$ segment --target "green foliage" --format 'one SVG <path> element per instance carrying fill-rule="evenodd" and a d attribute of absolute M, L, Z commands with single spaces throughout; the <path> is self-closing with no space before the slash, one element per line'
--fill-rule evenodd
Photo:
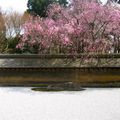
<path fill-rule="evenodd" d="M 7 42 L 6 39 L 4 39 L 0 41 L 0 55 L 2 53 L 6 53 Z"/>
<path fill-rule="evenodd" d="M 33 15 L 38 15 L 42 17 L 47 17 L 47 10 L 49 5 L 53 3 L 57 3 L 56 2 L 64 6 L 66 6 L 68 4 L 67 0 L 28 0 L 27 7 L 28 7 L 27 12 Z"/>
<path fill-rule="evenodd" d="M 38 53 L 39 49 L 38 51 L 39 47 L 40 46 L 34 45 L 31 49 L 27 44 L 24 49 L 22 51 L 23 54 L 38 54 Z"/>
<path fill-rule="evenodd" d="M 22 53 L 22 51 L 21 50 L 16 48 L 17 44 L 19 43 L 20 37 L 16 37 L 18 36 L 12 38 L 8 38 L 7 41 L 7 48 L 6 53 L 14 54 L 15 53 Z"/>

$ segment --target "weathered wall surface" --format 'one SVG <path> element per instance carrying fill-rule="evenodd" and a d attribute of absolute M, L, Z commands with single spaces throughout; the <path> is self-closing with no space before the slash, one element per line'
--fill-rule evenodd
<path fill-rule="evenodd" d="M 88 84 L 97 83 L 115 83 L 120 82 L 120 68 L 116 67 L 118 68 L 106 67 L 108 68 L 103 67 L 99 68 L 93 67 L 89 68 L 89 67 L 87 68 L 25 68 L 27 69 L 23 68 L 3 68 L 5 69 L 1 68 L 0 71 L 0 85 L 20 85 L 25 86 L 38 85 L 42 83 L 48 83 L 53 84 L 58 83 L 73 82 L 79 84 L 85 84 L 90 83 Z"/>

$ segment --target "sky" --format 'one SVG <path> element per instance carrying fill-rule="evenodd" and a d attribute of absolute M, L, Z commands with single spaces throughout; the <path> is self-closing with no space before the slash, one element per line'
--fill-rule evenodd
<path fill-rule="evenodd" d="M 6 10 L 4 11 L 11 9 L 12 9 L 19 12 L 24 12 L 27 8 L 27 1 L 29 0 L 0 0 L 0 8 L 1 6 L 2 10 Z"/>
<path fill-rule="evenodd" d="M 0 6 L 2 9 L 3 10 L 8 11 L 6 10 L 12 9 L 19 12 L 24 12 L 27 8 L 27 1 L 29 0 L 0 0 Z M 102 2 L 106 2 L 108 0 L 101 0 Z"/>

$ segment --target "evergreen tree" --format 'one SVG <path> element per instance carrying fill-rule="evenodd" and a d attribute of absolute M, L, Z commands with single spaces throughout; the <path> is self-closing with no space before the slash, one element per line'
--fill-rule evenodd
<path fill-rule="evenodd" d="M 27 12 L 31 14 L 37 16 L 35 15 L 39 15 L 41 17 L 47 17 L 47 10 L 49 5 L 55 2 L 56 2 L 63 5 L 64 6 L 66 6 L 68 4 L 67 0 L 28 0 L 27 7 L 28 7 Z"/>

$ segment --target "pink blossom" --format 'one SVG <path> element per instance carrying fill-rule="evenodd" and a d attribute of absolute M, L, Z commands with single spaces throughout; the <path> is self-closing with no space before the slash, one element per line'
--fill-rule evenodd
<path fill-rule="evenodd" d="M 108 6 L 99 4 L 92 0 L 89 2 L 86 0 L 83 1 L 79 0 L 73 0 L 73 1 L 70 6 L 64 8 L 64 7 L 57 4 L 53 4 L 51 5 L 49 10 L 48 11 L 48 17 L 46 18 L 42 18 L 36 17 L 35 19 L 31 19 L 24 24 L 23 27 L 24 33 L 22 38 L 20 42 L 16 47 L 22 49 L 26 49 L 26 45 L 29 50 L 33 50 L 33 45 L 38 47 L 38 53 L 48 53 L 50 49 L 51 45 L 53 47 L 58 47 L 62 49 L 63 53 L 69 53 L 70 51 L 74 51 L 74 53 L 89 52 L 98 52 L 107 53 L 111 50 L 113 45 L 115 41 L 120 39 L 120 9 L 116 8 L 112 6 Z"/>
<path fill-rule="evenodd" d="M 65 28 L 68 32 L 70 34 L 74 33 L 74 29 L 72 25 L 68 24 L 65 24 L 64 28 L 65 26 Z"/>

